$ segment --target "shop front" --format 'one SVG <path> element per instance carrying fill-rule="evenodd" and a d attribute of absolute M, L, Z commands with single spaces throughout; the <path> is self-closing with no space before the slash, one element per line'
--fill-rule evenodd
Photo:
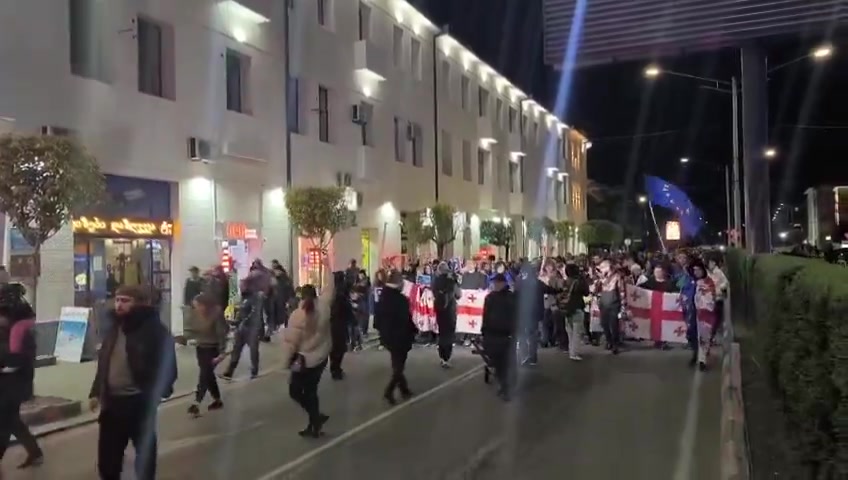
<path fill-rule="evenodd" d="M 238 279 L 243 279 L 248 275 L 250 266 L 254 260 L 261 259 L 263 240 L 260 224 L 253 222 L 228 222 L 216 222 L 216 237 L 220 243 L 222 259 L 225 255 L 229 262 L 226 267 L 236 273 Z"/>
<path fill-rule="evenodd" d="M 116 290 L 123 285 L 138 285 L 148 287 L 164 324 L 170 326 L 172 297 L 171 260 L 176 227 L 172 215 L 170 198 L 172 185 L 167 182 L 107 175 L 106 180 L 107 201 L 88 209 L 73 218 L 73 281 L 75 306 L 92 308 L 98 324 L 110 307 Z"/>
<path fill-rule="evenodd" d="M 174 222 L 170 219 L 158 219 L 105 218 L 97 216 L 81 216 L 73 220 L 74 248 L 74 292 L 75 306 L 92 308 L 97 312 L 108 306 L 116 291 L 121 285 L 142 285 L 150 289 L 154 302 L 163 316 L 166 323 L 169 316 L 171 300 L 171 257 Z"/>

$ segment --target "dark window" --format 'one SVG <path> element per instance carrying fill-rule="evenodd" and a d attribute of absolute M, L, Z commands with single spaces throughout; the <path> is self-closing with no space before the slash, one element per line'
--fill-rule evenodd
<path fill-rule="evenodd" d="M 329 143 L 329 121 L 328 98 L 329 94 L 328 89 L 322 86 L 319 86 L 318 96 L 319 132 L 319 140 L 322 142 Z"/>
<path fill-rule="evenodd" d="M 478 92 L 478 108 L 479 116 L 482 117 L 486 116 L 488 111 L 489 93 L 485 88 L 479 87 Z"/>
<path fill-rule="evenodd" d="M 245 112 L 244 97 L 243 59 L 242 55 L 237 52 L 228 49 L 226 53 L 226 101 L 227 109 L 236 112 Z"/>
<path fill-rule="evenodd" d="M 405 133 L 402 128 L 404 124 L 400 118 L 394 116 L 394 143 L 395 157 L 396 161 L 401 162 L 405 162 Z"/>
<path fill-rule="evenodd" d="M 161 26 L 139 17 L 137 21 L 138 37 L 138 86 L 140 92 L 164 98 L 163 71 L 163 38 Z"/>
<path fill-rule="evenodd" d="M 322 26 L 326 26 L 326 22 L 327 18 L 326 19 L 327 0 L 317 0 L 317 14 L 318 24 Z"/>
<path fill-rule="evenodd" d="M 509 185 L 509 193 L 515 193 L 516 174 L 517 172 L 518 164 L 510 162 L 509 167 L 509 179 L 508 177 Z"/>
<path fill-rule="evenodd" d="M 289 77 L 288 82 L 288 99 L 289 103 L 287 107 L 288 109 L 287 115 L 288 121 L 288 127 L 291 132 L 296 133 L 300 133 L 300 108 L 299 99 L 300 95 L 299 86 L 299 79 L 294 77 Z"/>
<path fill-rule="evenodd" d="M 487 152 L 482 149 L 478 149 L 477 156 L 477 161 L 478 185 L 484 185 L 485 183 L 486 156 Z"/>
<path fill-rule="evenodd" d="M 93 78 L 105 81 L 102 62 L 101 42 L 98 36 L 99 18 L 102 12 L 94 0 L 69 0 L 70 63 L 72 74 L 88 78 Z"/>

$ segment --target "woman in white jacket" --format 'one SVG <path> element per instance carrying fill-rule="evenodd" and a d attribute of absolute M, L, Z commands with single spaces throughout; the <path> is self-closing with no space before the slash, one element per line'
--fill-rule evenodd
<path fill-rule="evenodd" d="M 298 308 L 291 314 L 288 325 L 282 332 L 282 345 L 284 357 L 290 359 L 290 368 L 291 372 L 289 390 L 290 395 L 308 414 L 309 424 L 299 435 L 306 437 L 319 437 L 322 433 L 322 427 L 330 417 L 320 412 L 318 393 L 318 387 L 322 375 L 326 367 L 332 344 L 330 328 L 330 316 L 331 304 L 334 297 L 334 287 L 333 277 L 328 261 L 324 258 L 323 289 L 319 297 L 313 284 L 301 286 L 301 300 Z"/>

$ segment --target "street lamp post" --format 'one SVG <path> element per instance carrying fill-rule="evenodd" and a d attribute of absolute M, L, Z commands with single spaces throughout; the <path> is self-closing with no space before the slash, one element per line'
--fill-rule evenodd
<path fill-rule="evenodd" d="M 738 100 L 739 94 L 737 78 L 733 76 L 730 81 L 726 81 L 662 69 L 656 65 L 650 65 L 644 70 L 645 77 L 653 79 L 663 74 L 715 84 L 703 87 L 731 95 L 732 103 L 732 181 L 733 185 L 732 206 L 732 223 L 730 216 L 730 207 L 731 203 L 730 194 L 730 175 L 725 166 L 726 201 L 728 213 L 728 229 L 734 229 L 739 232 L 742 226 L 741 187 L 739 148 L 739 109 Z M 690 159 L 681 157 L 681 163 L 687 163 Z"/>

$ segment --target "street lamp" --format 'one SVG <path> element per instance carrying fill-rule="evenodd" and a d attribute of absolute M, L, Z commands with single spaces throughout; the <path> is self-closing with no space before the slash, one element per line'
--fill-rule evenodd
<path fill-rule="evenodd" d="M 777 155 L 777 150 L 774 148 L 769 147 L 765 149 L 764 154 L 765 157 L 771 159 L 776 157 Z"/>
<path fill-rule="evenodd" d="M 638 203 L 643 204 L 645 204 L 647 201 L 647 197 L 644 195 L 640 195 L 638 198 Z"/>
<path fill-rule="evenodd" d="M 644 75 L 649 78 L 654 78 L 660 75 L 661 71 L 659 67 L 655 65 L 649 65 L 644 71 Z"/>
<path fill-rule="evenodd" d="M 688 157 L 684 157 L 680 159 L 680 163 L 684 164 L 689 163 L 689 159 Z"/>
<path fill-rule="evenodd" d="M 813 50 L 812 54 L 813 58 L 819 60 L 827 58 L 831 56 L 833 52 L 833 48 L 829 45 L 822 45 Z"/>

